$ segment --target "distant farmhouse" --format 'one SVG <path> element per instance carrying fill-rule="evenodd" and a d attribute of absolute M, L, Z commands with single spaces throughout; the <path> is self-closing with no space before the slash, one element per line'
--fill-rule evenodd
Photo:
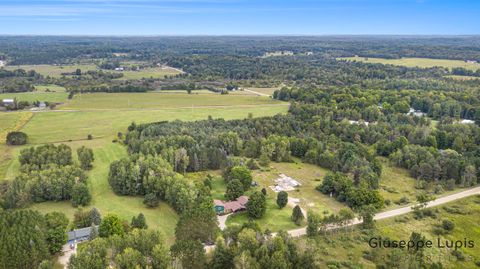
<path fill-rule="evenodd" d="M 240 197 L 235 200 L 236 201 L 231 201 L 225 202 L 221 200 L 216 200 L 215 198 L 214 202 L 215 212 L 219 215 L 234 213 L 246 210 L 246 205 L 248 201 L 248 197 L 246 196 L 240 196 Z"/>

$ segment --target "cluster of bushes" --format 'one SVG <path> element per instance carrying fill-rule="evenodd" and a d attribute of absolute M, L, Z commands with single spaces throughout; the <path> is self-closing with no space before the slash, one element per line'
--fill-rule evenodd
<path fill-rule="evenodd" d="M 71 200 L 73 206 L 84 206 L 89 204 L 91 200 L 91 196 L 87 184 L 87 176 L 84 170 L 73 163 L 71 148 L 63 144 L 57 146 L 50 144 L 24 149 L 20 152 L 19 161 L 21 165 L 20 169 L 22 173 L 9 183 L 2 194 L 2 206 L 5 208 L 11 208 L 22 207 L 31 202 L 56 201 Z M 93 154 L 90 149 L 82 147 L 78 152 L 82 168 L 90 168 L 93 160 Z M 81 157 L 88 154 L 88 157 Z"/>

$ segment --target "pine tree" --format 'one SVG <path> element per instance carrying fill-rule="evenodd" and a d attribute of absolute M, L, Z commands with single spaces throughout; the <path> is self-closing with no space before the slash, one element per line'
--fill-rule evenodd
<path fill-rule="evenodd" d="M 292 221 L 296 224 L 299 225 L 303 222 L 304 218 L 305 218 L 301 209 L 300 206 L 296 205 L 293 209 L 291 217 Z"/>

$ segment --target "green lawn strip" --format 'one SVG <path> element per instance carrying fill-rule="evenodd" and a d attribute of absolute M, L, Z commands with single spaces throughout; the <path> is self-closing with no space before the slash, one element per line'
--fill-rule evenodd
<path fill-rule="evenodd" d="M 217 106 L 254 105 L 268 105 L 272 104 L 287 105 L 286 103 L 274 100 L 268 97 L 252 96 L 235 96 L 215 94 L 204 95 L 204 94 L 171 93 L 165 92 L 149 92 L 145 93 L 94 93 L 78 94 L 67 104 L 58 107 L 58 109 L 63 109 L 67 110 L 76 109 L 141 109 L 156 108 L 160 109 L 167 108 L 182 108 L 213 106 Z"/>
<path fill-rule="evenodd" d="M 467 69 L 477 71 L 475 70 L 480 69 L 480 64 L 476 63 L 468 63 L 464 61 L 460 60 L 439 59 L 423 58 L 412 58 L 390 59 L 379 58 L 363 57 L 345 57 L 343 58 L 338 58 L 338 60 L 357 61 L 371 63 L 389 64 L 401 66 L 412 67 L 428 68 L 433 67 L 443 67 L 451 69 L 457 67 L 462 67 Z"/>

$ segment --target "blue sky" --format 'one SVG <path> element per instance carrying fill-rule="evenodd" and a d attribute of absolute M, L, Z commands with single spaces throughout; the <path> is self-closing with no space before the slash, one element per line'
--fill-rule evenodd
<path fill-rule="evenodd" d="M 273 35 L 288 34 L 326 35 L 331 34 L 446 34 L 480 34 L 480 1 L 476 0 L 345 0 L 294 0 L 288 1 L 276 0 L 110 0 L 0 0 L 0 34 L 44 34 L 55 35 L 59 34 L 78 35 L 216 35 L 269 34 Z"/>

